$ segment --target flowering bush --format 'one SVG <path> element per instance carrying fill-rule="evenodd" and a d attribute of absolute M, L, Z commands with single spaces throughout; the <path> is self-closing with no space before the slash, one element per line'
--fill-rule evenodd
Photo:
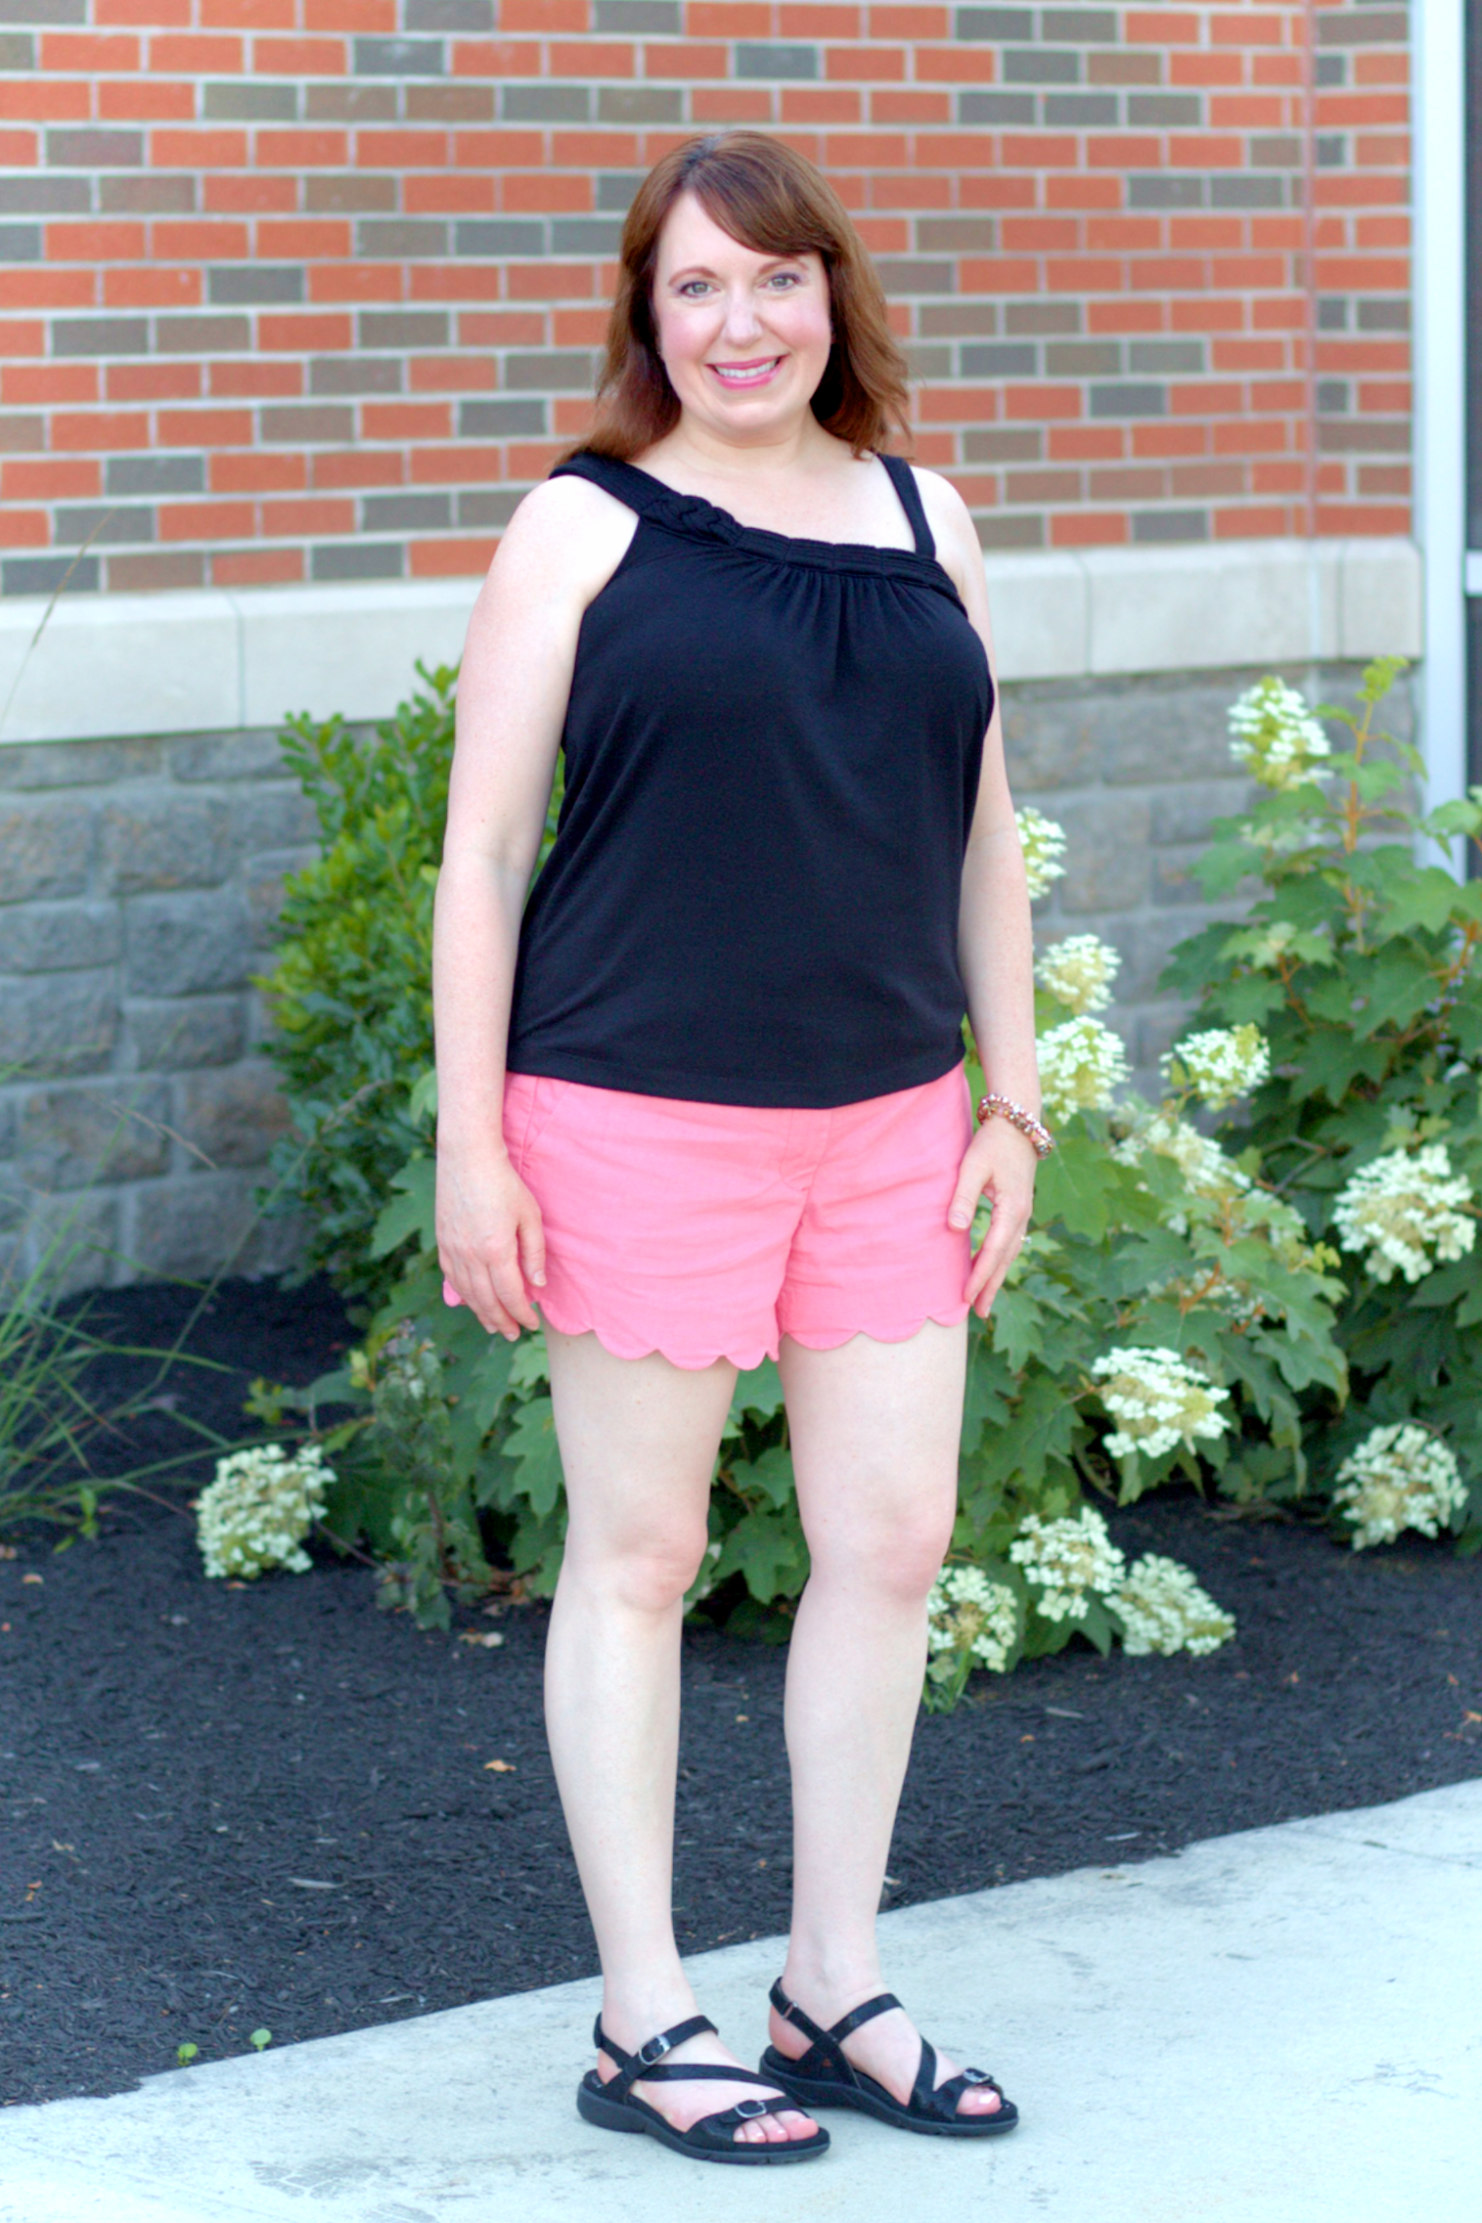
<path fill-rule="evenodd" d="M 1466 1178 L 1453 1176 L 1446 1145 L 1437 1143 L 1412 1151 L 1393 1151 L 1369 1162 L 1350 1177 L 1334 1201 L 1333 1218 L 1343 1249 L 1365 1254 L 1369 1272 L 1378 1283 L 1389 1283 L 1397 1270 L 1412 1284 L 1419 1282 L 1437 1262 L 1456 1261 L 1472 1251 L 1475 1237 L 1472 1193 Z"/>
<path fill-rule="evenodd" d="M 1051 1028 L 1040 1037 L 1038 1045 L 1040 1078 L 1045 1113 L 1052 1120 L 1065 1120 L 1080 1111 L 1110 1109 L 1117 1093 L 1130 1076 L 1127 1055 L 1120 1038 L 1094 1016 L 1077 1016 Z"/>
<path fill-rule="evenodd" d="M 974 1668 L 1005 1673 L 1020 1660 L 1060 1648 L 1074 1632 L 1084 1634 L 1104 1652 L 1119 1635 L 1129 1655 L 1211 1652 L 1235 1634 L 1235 1620 L 1211 1599 L 1188 1568 L 1159 1554 L 1145 1554 L 1128 1569 L 1124 1554 L 1111 1541 L 1103 1515 L 1084 1505 L 1075 1516 L 1049 1520 L 1027 1516 L 1004 1564 L 992 1570 L 965 1562 L 944 1567 L 929 1599 L 926 1703 L 934 1710 L 946 1710 L 958 1700 Z"/>
<path fill-rule="evenodd" d="M 1030 900 L 1038 900 L 1066 870 L 1062 860 L 1066 844 L 1063 829 L 1031 806 L 1025 806 L 1016 813 L 1016 821 L 1025 861 Z"/>
<path fill-rule="evenodd" d="M 1394 676 L 1395 661 L 1372 666 L 1350 724 L 1353 747 L 1335 751 L 1301 697 L 1277 680 L 1248 691 L 1231 713 L 1232 745 L 1260 790 L 1251 812 L 1222 828 L 1202 871 L 1216 897 L 1257 884 L 1249 917 L 1196 934 L 1176 952 L 1169 979 L 1198 1009 L 1166 1061 L 1160 1102 L 1128 1093 L 1126 1051 L 1105 1020 L 1118 958 L 1096 935 L 1074 935 L 1040 952 L 1035 1017 L 1057 1151 L 1041 1166 L 1036 1219 L 986 1323 L 971 1321 L 958 1522 L 932 1605 L 928 1703 L 951 1704 L 975 1666 L 999 1671 L 1080 1637 L 1142 1653 L 1211 1649 L 1232 1626 L 1189 1571 L 1153 1553 L 1126 1567 L 1091 1499 L 1130 1501 L 1175 1476 L 1248 1498 L 1312 1496 L 1359 1543 L 1450 1526 L 1482 1539 L 1482 1514 L 1465 1484 L 1482 1466 L 1482 1300 L 1472 1241 L 1482 1173 L 1482 1008 L 1472 958 L 1482 934 L 1482 894 L 1414 860 L 1415 821 L 1394 800 L 1407 752 L 1377 757 L 1372 714 Z M 359 1255 L 384 1300 L 343 1395 L 360 1398 L 359 1417 L 336 1437 L 330 1512 L 341 1535 L 365 1534 L 388 1563 L 387 1595 L 434 1619 L 448 1596 L 511 1580 L 548 1592 L 559 1565 L 565 1512 L 542 1337 L 510 1347 L 443 1303 L 433 1244 L 428 1092 L 421 1086 L 400 1103 L 412 1148 Z M 807 1571 L 777 1369 L 768 1363 L 739 1379 L 712 1492 L 710 1544 L 693 1609 L 765 1635 L 782 1633 Z M 1018 819 L 1033 892 L 1040 896 L 1065 869 L 1062 829 L 1028 809 Z M 1425 823 L 1434 838 L 1482 832 L 1482 790 Z M 1194 1122 L 1212 1110 L 1224 1118 L 1213 1135 Z M 1344 1413 L 1350 1366 L 1360 1395 Z"/>
<path fill-rule="evenodd" d="M 1462 1509 L 1467 1498 L 1454 1456 L 1446 1445 L 1415 1424 L 1398 1424 L 1374 1428 L 1340 1466 L 1333 1502 L 1352 1526 L 1351 1542 L 1354 1550 L 1394 1540 L 1407 1528 L 1432 1537 Z"/>
<path fill-rule="evenodd" d="M 1111 1000 L 1112 984 L 1121 964 L 1119 952 L 1093 934 L 1069 937 L 1047 948 L 1036 961 L 1035 974 L 1039 982 L 1057 1000 L 1078 1016 L 1102 1010 Z"/>
<path fill-rule="evenodd" d="M 1197 1003 L 1196 1028 L 1258 1031 L 1270 1062 L 1218 1137 L 1298 1215 L 1306 1242 L 1346 1268 L 1337 1325 L 1354 1391 L 1346 1413 L 1328 1385 L 1315 1380 L 1303 1391 L 1301 1418 L 1312 1448 L 1312 1471 L 1246 1477 L 1275 1496 L 1356 1486 L 1363 1476 L 1348 1463 L 1381 1431 L 1407 1423 L 1448 1447 L 1461 1479 L 1443 1517 L 1470 1549 L 1482 1544 L 1482 1276 L 1474 1235 L 1482 1182 L 1482 880 L 1454 877 L 1454 846 L 1482 838 L 1482 787 L 1425 815 L 1411 806 L 1406 787 L 1424 771 L 1418 754 L 1375 722 L 1405 660 L 1382 657 L 1366 668 L 1355 705 L 1310 706 L 1273 678 L 1242 695 L 1231 714 L 1232 751 L 1259 782 L 1251 808 L 1222 824 L 1197 871 L 1210 897 L 1251 896 L 1244 921 L 1207 927 L 1175 950 L 1164 985 Z M 1346 729 L 1342 749 L 1328 745 L 1322 720 Z"/>
<path fill-rule="evenodd" d="M 1118 1426 L 1105 1440 L 1105 1450 L 1114 1457 L 1156 1456 L 1182 1443 L 1193 1450 L 1197 1438 L 1218 1439 L 1230 1425 L 1218 1406 L 1228 1403 L 1228 1392 L 1216 1386 L 1174 1351 L 1163 1349 L 1117 1349 L 1096 1360 L 1091 1369 L 1092 1377 L 1105 1383 L 1099 1396 Z"/>
<path fill-rule="evenodd" d="M 207 1576 L 251 1579 L 268 1570 L 307 1571 L 312 1564 L 302 1545 L 312 1526 L 324 1514 L 326 1489 L 336 1479 L 318 1443 L 307 1443 L 289 1453 L 280 1445 L 255 1446 L 218 1460 L 212 1482 L 196 1497 L 197 1536 Z"/>
<path fill-rule="evenodd" d="M 1149 1553 L 1135 1561 L 1114 1593 L 1114 1611 L 1122 1623 L 1124 1648 L 1132 1657 L 1153 1653 L 1168 1656 L 1182 1649 L 1197 1657 L 1216 1649 L 1235 1635 L 1235 1620 L 1209 1597 L 1188 1568 L 1166 1556 Z"/>

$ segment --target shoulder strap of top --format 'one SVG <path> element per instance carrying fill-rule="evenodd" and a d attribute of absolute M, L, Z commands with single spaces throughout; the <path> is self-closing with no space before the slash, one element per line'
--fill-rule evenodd
<path fill-rule="evenodd" d="M 564 475 L 579 476 L 595 484 L 641 516 L 651 515 L 674 499 L 671 491 L 652 476 L 625 462 L 583 450 L 556 465 L 548 475 L 552 478 Z"/>
<path fill-rule="evenodd" d="M 935 542 L 926 517 L 913 471 L 908 462 L 897 456 L 881 453 L 880 458 L 891 479 L 913 531 L 917 553 L 929 558 L 936 555 Z"/>

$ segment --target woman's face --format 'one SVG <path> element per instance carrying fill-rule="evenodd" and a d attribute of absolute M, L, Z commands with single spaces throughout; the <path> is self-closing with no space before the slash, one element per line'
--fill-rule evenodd
<path fill-rule="evenodd" d="M 674 202 L 661 232 L 653 286 L 653 308 L 659 352 L 683 410 L 725 440 L 744 443 L 774 438 L 805 411 L 825 372 L 832 339 L 828 277 L 821 257 L 814 251 L 784 257 L 763 253 L 737 242 L 711 219 L 695 196 L 685 192 Z"/>

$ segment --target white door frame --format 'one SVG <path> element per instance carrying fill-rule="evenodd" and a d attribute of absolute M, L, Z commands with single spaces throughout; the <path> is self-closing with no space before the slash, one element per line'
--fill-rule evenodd
<path fill-rule="evenodd" d="M 1411 10 L 1414 39 L 1413 151 L 1415 216 L 1415 519 L 1424 561 L 1424 653 L 1420 693 L 1420 738 L 1427 765 L 1427 800 L 1432 806 L 1465 793 L 1468 768 L 1466 596 L 1482 592 L 1482 551 L 1469 560 L 1466 545 L 1466 287 L 1465 0 L 1421 0 Z"/>

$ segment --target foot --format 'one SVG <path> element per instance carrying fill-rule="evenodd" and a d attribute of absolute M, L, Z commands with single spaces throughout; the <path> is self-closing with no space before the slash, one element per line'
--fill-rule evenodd
<path fill-rule="evenodd" d="M 921 2057 L 921 2036 L 902 2008 L 877 2015 L 841 2041 L 843 2052 L 852 2065 L 873 2077 L 904 2106 L 910 2101 Z M 783 1974 L 782 1989 L 815 2022 L 826 2029 L 887 1986 L 880 1982 L 831 1997 L 820 1987 L 799 1986 L 789 1974 Z M 802 2058 L 811 2042 L 773 2007 L 769 2027 L 772 2046 L 786 2059 Z M 962 2116 L 992 2115 L 1002 2108 L 1001 2096 L 989 2086 L 968 2086 L 960 2095 L 955 2112 Z M 935 2084 L 939 2087 L 961 2072 L 960 2066 L 947 2055 L 937 2052 Z"/>
<path fill-rule="evenodd" d="M 638 2079 L 630 2089 L 654 2108 L 681 2134 L 707 2115 L 722 2113 L 744 2100 L 767 2098 L 768 2092 L 753 2083 L 730 2084 L 721 2080 L 665 2081 L 654 2083 Z M 812 2136 L 817 2127 L 809 2116 L 786 2103 L 773 2112 L 751 2118 L 736 2127 L 734 2136 L 737 2143 L 783 2142 Z M 736 2055 L 714 2034 L 704 2032 L 674 2048 L 665 2058 L 665 2065 L 681 2065 L 687 2062 L 743 2067 Z M 603 2027 L 629 2052 L 653 2033 L 616 2028 L 606 2019 Z M 619 2071 L 606 2054 L 598 2054 L 597 2069 L 602 2083 L 609 2082 Z M 775 2097 L 785 2102 L 785 2095 L 776 2090 Z"/>

